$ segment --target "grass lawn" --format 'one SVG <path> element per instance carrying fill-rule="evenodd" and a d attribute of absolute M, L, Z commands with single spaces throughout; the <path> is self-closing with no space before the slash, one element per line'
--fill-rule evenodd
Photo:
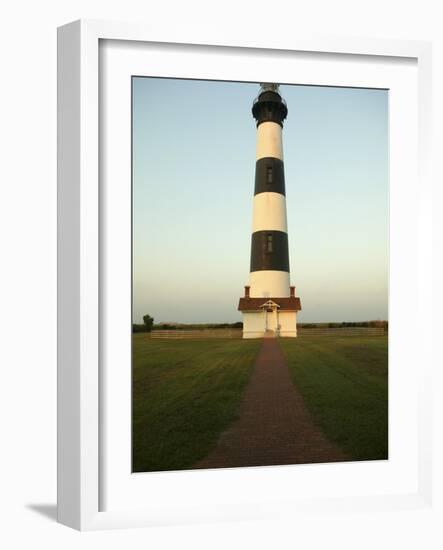
<path fill-rule="evenodd" d="M 223 339 L 199 340 L 151 340 L 144 333 L 133 335 L 133 472 L 187 469 L 204 456 L 215 446 L 219 436 L 237 417 L 243 391 L 248 381 L 256 355 L 261 344 L 260 340 Z"/>
<path fill-rule="evenodd" d="M 295 339 L 279 339 L 280 344 L 287 358 L 289 368 L 295 384 L 303 395 L 307 408 L 326 436 L 333 441 L 352 458 L 358 460 L 388 458 L 388 344 L 387 337 L 365 337 L 306 336 Z"/>

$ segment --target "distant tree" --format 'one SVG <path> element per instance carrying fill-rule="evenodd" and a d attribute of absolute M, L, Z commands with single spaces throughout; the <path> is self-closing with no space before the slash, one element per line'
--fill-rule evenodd
<path fill-rule="evenodd" d="M 154 318 L 147 314 L 143 316 L 143 321 L 147 332 L 151 332 L 153 326 L 154 320 Z"/>

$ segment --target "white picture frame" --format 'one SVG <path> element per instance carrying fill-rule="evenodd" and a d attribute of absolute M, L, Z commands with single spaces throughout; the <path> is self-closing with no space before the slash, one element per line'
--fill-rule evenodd
<path fill-rule="evenodd" d="M 168 508 L 167 501 L 163 507 L 132 507 L 125 504 L 103 512 L 100 505 L 100 484 L 103 480 L 101 431 L 103 409 L 100 404 L 102 367 L 99 346 L 101 325 L 100 310 L 101 293 L 100 286 L 101 247 L 99 214 L 102 209 L 99 172 L 99 111 L 100 41 L 124 41 L 128 44 L 173 44 L 177 47 L 194 44 L 210 59 L 214 47 L 228 49 L 230 56 L 253 50 L 283 56 L 292 51 L 318 55 L 389 57 L 393 59 L 411 58 L 416 62 L 418 73 L 418 201 L 416 233 L 420 254 L 418 270 L 417 304 L 421 316 L 431 316 L 432 291 L 428 284 L 432 252 L 427 245 L 431 240 L 430 216 L 432 187 L 429 173 L 431 48 L 429 43 L 419 42 L 304 36 L 278 42 L 264 40 L 256 43 L 242 41 L 207 44 L 205 39 L 186 35 L 156 36 L 151 29 L 142 25 L 96 21 L 79 21 L 60 27 L 58 34 L 58 186 L 58 293 L 58 522 L 81 530 L 194 522 L 199 521 L 278 516 L 303 511 L 349 510 L 358 507 L 364 510 L 430 507 L 432 502 L 431 391 L 432 357 L 427 333 L 423 330 L 417 337 L 424 355 L 417 387 L 418 465 L 417 487 L 413 490 L 392 492 L 383 495 L 315 496 L 300 503 L 274 493 L 251 502 L 247 509 L 239 510 L 228 502 L 202 506 Z M 209 470 L 187 480 L 193 484 L 207 484 L 217 475 Z M 179 483 L 175 473 L 163 474 L 165 483 Z M 257 477 L 267 475 L 255 468 Z M 162 478 L 157 478 L 156 485 L 163 484 Z"/>

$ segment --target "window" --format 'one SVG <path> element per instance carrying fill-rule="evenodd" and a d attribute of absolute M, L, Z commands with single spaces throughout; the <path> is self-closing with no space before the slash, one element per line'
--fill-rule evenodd
<path fill-rule="evenodd" d="M 273 236 L 272 234 L 268 234 L 267 237 L 267 252 L 272 252 L 273 250 Z"/>
<path fill-rule="evenodd" d="M 273 170 L 272 166 L 268 166 L 266 170 L 266 180 L 268 184 L 272 183 L 273 177 Z"/>

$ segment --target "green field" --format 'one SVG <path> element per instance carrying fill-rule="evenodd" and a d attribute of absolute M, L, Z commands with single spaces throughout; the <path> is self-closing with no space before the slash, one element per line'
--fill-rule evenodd
<path fill-rule="evenodd" d="M 143 333 L 133 335 L 133 471 L 153 471 L 187 469 L 204 456 L 215 446 L 219 436 L 237 417 L 243 393 L 251 373 L 254 360 L 261 345 L 261 340 L 221 339 L 196 340 L 152 339 Z M 352 460 L 385 459 L 388 455 L 388 372 L 387 337 L 366 337 L 306 336 L 296 339 L 280 339 L 279 342 L 287 358 L 292 378 L 304 398 L 307 408 L 328 439 L 335 442 Z"/>
<path fill-rule="evenodd" d="M 144 334 L 135 334 L 133 341 L 133 472 L 187 469 L 208 453 L 216 444 L 219 434 L 229 426 L 237 417 L 243 391 L 249 378 L 255 358 L 261 343 L 258 339 L 253 341 L 216 339 L 208 340 L 151 340 Z"/>
<path fill-rule="evenodd" d="M 303 396 L 307 407 L 316 422 L 322 429 L 327 438 L 333 441 L 352 458 L 358 460 L 388 458 L 388 337 L 362 337 L 308 336 L 303 338 L 293 339 L 281 339 L 280 344 L 287 358 L 292 378 Z"/>

